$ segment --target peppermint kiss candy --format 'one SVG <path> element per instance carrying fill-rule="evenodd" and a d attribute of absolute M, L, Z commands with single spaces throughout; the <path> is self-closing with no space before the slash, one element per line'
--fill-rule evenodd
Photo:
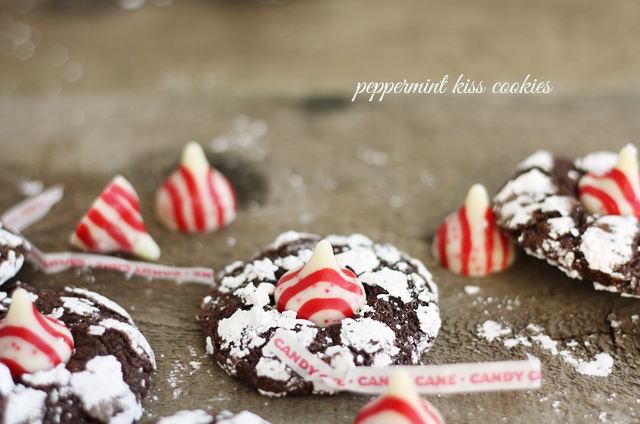
<path fill-rule="evenodd" d="M 16 379 L 25 373 L 34 373 L 41 370 L 49 370 L 61 363 L 68 363 L 73 353 L 74 343 L 71 333 L 63 323 L 53 318 L 41 315 L 32 303 L 29 293 L 20 287 L 13 291 L 11 303 L 6 318 L 0 322 L 0 360 L 9 368 L 14 379 Z"/>
<path fill-rule="evenodd" d="M 464 204 L 460 210 L 446 217 L 435 235 L 432 248 L 433 254 L 442 265 L 457 274 L 472 276 L 480 276 L 504 269 L 512 263 L 515 257 L 515 247 L 496 226 L 486 189 L 480 184 L 476 184 L 470 189 Z"/>
<path fill-rule="evenodd" d="M 635 216 L 640 218 L 640 177 L 637 160 L 637 149 L 629 143 L 620 151 L 616 166 L 612 169 L 603 173 L 588 173 L 581 178 L 578 185 L 578 197 L 585 208 L 590 212 L 605 215 L 612 215 Z"/>
<path fill-rule="evenodd" d="M 348 269 L 340 269 L 335 259 L 332 246 L 328 241 L 322 240 L 318 244 L 310 260 L 303 266 L 290 270 L 281 277 L 277 283 L 274 295 L 278 311 L 292 310 L 297 312 L 297 318 L 310 320 L 320 327 L 325 327 L 350 317 L 364 304 L 366 297 L 363 286 L 356 275 Z"/>
<path fill-rule="evenodd" d="M 354 420 L 354 424 L 444 424 L 444 420 L 437 409 L 429 402 L 418 395 L 408 373 L 399 368 L 392 376 L 386 393 L 367 403 L 360 411 Z"/>
<path fill-rule="evenodd" d="M 131 253 L 145 259 L 155 261 L 160 257 L 160 248 L 146 230 L 141 216 L 138 196 L 131 184 L 123 177 L 118 174 L 109 184 L 92 205 L 90 209 L 80 222 L 71 238 L 71 244 L 85 251 L 100 253 L 118 252 Z"/>
<path fill-rule="evenodd" d="M 230 224 L 237 216 L 237 204 L 235 191 L 225 176 L 210 166 L 202 148 L 197 142 L 193 141 L 186 144 L 183 150 L 180 167 L 167 178 L 157 193 L 156 204 L 159 216 L 164 224 L 173 231 L 190 232 L 210 232 Z"/>

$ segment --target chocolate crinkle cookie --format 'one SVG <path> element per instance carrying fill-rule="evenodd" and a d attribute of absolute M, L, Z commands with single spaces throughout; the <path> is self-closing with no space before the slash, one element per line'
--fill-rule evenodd
<path fill-rule="evenodd" d="M 4 319 L 11 301 L 11 294 L 15 288 L 20 287 L 28 291 L 37 310 L 42 314 L 63 321 L 73 336 L 75 348 L 68 365 L 61 364 L 51 370 L 23 374 L 16 382 L 12 379 L 9 369 L 0 362 L 0 423 L 116 423 L 127 424 L 139 419 L 142 414 L 141 401 L 148 391 L 151 371 L 155 369 L 154 354 L 145 338 L 136 327 L 128 313 L 120 306 L 101 295 L 84 289 L 69 287 L 58 290 L 37 290 L 19 283 L 11 283 L 0 292 L 0 319 Z"/>
<path fill-rule="evenodd" d="M 0 221 L 0 285 L 4 283 L 18 272 L 22 266 L 26 257 L 31 249 L 30 245 L 14 231 L 6 227 Z"/>
<path fill-rule="evenodd" d="M 296 312 L 290 311 L 279 312 L 275 305 L 273 293 L 280 277 L 291 269 L 302 266 L 309 260 L 320 238 L 314 235 L 291 232 L 281 234 L 271 246 L 248 262 L 236 262 L 226 267 L 204 299 L 199 315 L 206 339 L 207 351 L 226 372 L 266 395 L 277 396 L 288 394 L 328 394 L 325 385 L 321 387 L 303 379 L 264 347 L 277 329 L 286 329 L 306 348 L 340 372 L 356 366 L 414 365 L 420 363 L 421 355 L 433 345 L 440 326 L 436 287 L 430 274 L 421 262 L 401 252 L 392 246 L 376 244 L 363 235 L 329 236 L 325 238 L 332 246 L 339 267 L 351 269 L 359 278 L 365 288 L 366 304 L 352 316 L 322 329 L 306 319 L 296 319 Z"/>
<path fill-rule="evenodd" d="M 640 296 L 638 281 L 640 275 L 640 254 L 638 250 L 640 231 L 638 219 L 633 216 L 599 215 L 588 212 L 578 199 L 578 181 L 588 172 L 601 173 L 613 168 L 616 163 L 617 155 L 609 152 L 598 152 L 573 160 L 556 157 L 546 151 L 539 151 L 519 164 L 514 175 L 494 197 L 494 211 L 497 223 L 515 243 L 521 246 L 528 254 L 546 260 L 566 273 L 569 277 L 591 281 L 597 289 L 619 292 L 624 296 Z"/>
<path fill-rule="evenodd" d="M 271 424 L 257 415 L 247 411 L 243 411 L 237 414 L 224 410 L 217 415 L 213 416 L 202 410 L 186 410 L 179 411 L 170 416 L 160 418 L 148 424 Z"/>

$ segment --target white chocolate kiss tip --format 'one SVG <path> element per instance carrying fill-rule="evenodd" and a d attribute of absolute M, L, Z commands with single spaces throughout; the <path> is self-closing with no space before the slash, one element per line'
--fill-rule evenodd
<path fill-rule="evenodd" d="M 10 370 L 14 379 L 26 372 L 33 373 L 38 371 L 51 369 L 61 363 L 68 363 L 73 352 L 73 338 L 68 328 L 61 322 L 48 317 L 44 317 L 34 307 L 29 293 L 21 288 L 17 288 L 12 295 L 12 301 L 5 319 L 0 322 L 0 359 Z"/>
<path fill-rule="evenodd" d="M 274 295 L 278 311 L 282 312 L 286 310 L 296 311 L 298 319 L 306 319 L 321 327 L 326 327 L 338 322 L 345 318 L 351 318 L 362 306 L 366 300 L 364 287 L 356 275 L 350 271 L 341 270 L 333 253 L 333 248 L 328 241 L 322 240 L 317 245 L 313 254 L 307 263 L 284 274 L 277 283 Z"/>
<path fill-rule="evenodd" d="M 628 177 L 630 182 L 638 184 L 637 179 L 638 171 L 637 154 L 637 150 L 635 146 L 631 144 L 628 144 L 620 150 L 615 168 L 619 170 L 624 173 Z M 630 178 L 629 177 L 634 177 L 636 178 Z"/>
<path fill-rule="evenodd" d="M 197 141 L 190 141 L 183 148 L 181 159 L 181 165 L 190 170 L 193 174 L 198 175 L 205 174 L 208 172 L 210 165 L 202 147 Z"/>
<path fill-rule="evenodd" d="M 487 190 L 482 184 L 474 184 L 470 189 L 465 200 L 465 206 L 468 218 L 471 219 L 478 219 L 483 220 L 485 216 L 487 208 L 490 208 L 490 202 Z"/>
<path fill-rule="evenodd" d="M 145 260 L 155 261 L 159 259 L 161 254 L 160 248 L 150 235 L 144 225 L 140 210 L 138 196 L 132 185 L 121 175 L 116 175 L 91 206 L 89 210 L 81 220 L 71 237 L 71 244 L 81 250 L 98 253 L 122 252 L 131 253 Z"/>

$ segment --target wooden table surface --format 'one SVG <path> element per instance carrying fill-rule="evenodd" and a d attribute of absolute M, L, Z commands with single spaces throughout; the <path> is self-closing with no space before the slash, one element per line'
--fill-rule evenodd
<path fill-rule="evenodd" d="M 524 359 L 530 353 L 542 360 L 544 377 L 540 390 L 428 396 L 449 423 L 590 422 L 624 423 L 640 421 L 639 300 L 594 290 L 590 283 L 570 279 L 556 269 L 519 251 L 515 265 L 503 273 L 476 279 L 455 276 L 437 265 L 430 254 L 430 240 L 442 219 L 461 205 L 469 186 L 480 181 L 494 194 L 522 159 L 541 148 L 574 158 L 598 150 L 616 150 L 639 139 L 640 3 L 636 2 L 456 1 L 444 4 L 412 0 L 403 5 L 378 1 L 155 1 L 130 11 L 110 2 L 9 0 L 1 4 L 0 31 L 0 212 L 24 198 L 19 189 L 26 180 L 65 184 L 65 197 L 43 220 L 23 232 L 38 248 L 49 252 L 69 250 L 68 237 L 89 205 L 115 173 L 126 176 L 138 190 L 147 227 L 162 249 L 161 263 L 219 269 L 236 260 L 244 260 L 289 229 L 326 235 L 359 232 L 380 243 L 391 243 L 426 263 L 439 287 L 442 328 L 433 348 L 421 359 L 428 364 Z M 144 420 L 186 409 L 252 411 L 274 423 L 350 423 L 369 396 L 354 395 L 267 398 L 229 377 L 208 358 L 196 314 L 206 286 L 124 276 L 115 272 L 73 269 L 50 277 L 26 265 L 17 278 L 36 287 L 82 286 L 105 295 L 128 310 L 156 353 L 158 368 L 144 403 Z M 238 218 L 230 227 L 209 235 L 172 234 L 162 228 L 153 209 L 154 190 L 177 163 L 182 145 L 191 139 L 201 142 L 215 163 L 237 186 L 241 206 Z M 381 101 L 351 100 L 358 82 L 423 82 L 462 75 L 486 83 L 522 81 L 528 74 L 555 87 L 549 95 L 481 94 L 389 94 Z M 595 361 L 605 353 L 613 359 L 612 371 L 604 376 L 589 376 L 575 363 Z M 512 331 L 490 341 L 480 329 L 491 320 Z M 518 335 L 521 342 L 512 348 L 504 344 Z M 468 295 L 465 286 L 478 286 L 479 292 Z"/>

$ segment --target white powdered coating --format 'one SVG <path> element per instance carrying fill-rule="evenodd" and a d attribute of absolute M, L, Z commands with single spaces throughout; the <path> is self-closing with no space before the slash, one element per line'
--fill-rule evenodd
<path fill-rule="evenodd" d="M 41 423 L 45 412 L 45 402 L 47 395 L 45 392 L 35 389 L 26 387 L 22 385 L 17 385 L 9 395 L 6 401 L 6 407 L 4 417 L 5 419 L 4 424 L 32 424 Z"/>
<path fill-rule="evenodd" d="M 55 319 L 60 319 L 64 313 L 64 308 L 60 307 L 58 308 L 54 308 L 50 315 L 48 316 Z"/>
<path fill-rule="evenodd" d="M 402 259 L 401 253 L 398 249 L 393 246 L 389 245 L 374 245 L 374 250 L 377 256 L 381 259 L 385 261 L 390 264 L 394 264 L 398 262 Z"/>
<path fill-rule="evenodd" d="M 132 349 L 140 356 L 146 355 L 152 364 L 154 369 L 156 368 L 155 357 L 153 352 L 145 337 L 140 333 L 138 329 L 126 323 L 112 319 L 107 319 L 100 321 L 100 325 L 108 329 L 112 329 L 120 331 L 128 337 Z"/>
<path fill-rule="evenodd" d="M 213 356 L 214 350 L 211 338 L 209 335 L 206 339 L 206 352 Z"/>
<path fill-rule="evenodd" d="M 359 276 L 362 282 L 381 287 L 387 291 L 390 295 L 400 298 L 405 303 L 409 303 L 412 299 L 411 293 L 409 291 L 408 286 L 407 275 L 401 272 L 386 268 L 380 270 L 375 272 L 366 272 Z"/>
<path fill-rule="evenodd" d="M 219 289 L 221 293 L 225 293 L 234 290 L 247 280 L 259 279 L 266 280 L 275 280 L 275 276 L 274 272 L 278 270 L 278 268 L 272 261 L 267 258 L 260 260 L 256 260 L 246 266 L 242 273 L 236 276 L 227 276 L 222 279 Z"/>
<path fill-rule="evenodd" d="M 91 326 L 90 326 L 87 332 L 89 334 L 95 336 L 102 336 L 106 330 L 106 328 L 102 326 L 98 325 L 98 326 L 93 325 Z"/>
<path fill-rule="evenodd" d="M 14 250 L 10 250 L 7 252 L 7 256 L 0 264 L 0 284 L 2 284 L 6 281 L 14 276 L 21 268 L 24 262 L 24 257 L 21 255 L 17 257 Z"/>
<path fill-rule="evenodd" d="M 551 212 L 558 211 L 563 217 L 570 215 L 572 207 L 577 201 L 568 197 L 562 196 L 551 196 L 547 197 L 542 200 L 536 198 L 534 194 L 533 198 L 530 194 L 522 194 L 514 200 L 504 203 L 501 208 L 501 214 L 507 220 L 507 224 L 510 228 L 514 228 L 520 225 L 525 225 L 532 219 L 534 212 L 538 211 L 545 212 Z"/>
<path fill-rule="evenodd" d="M 349 236 L 330 235 L 326 237 L 326 240 L 333 245 L 346 245 L 353 249 L 358 246 L 362 246 L 369 247 L 374 245 L 373 241 L 367 237 L 363 235 L 358 233 L 354 233 Z"/>
<path fill-rule="evenodd" d="M 357 275 L 359 275 L 366 271 L 372 270 L 379 266 L 380 262 L 374 252 L 369 248 L 362 248 L 357 246 L 350 250 L 336 255 L 335 256 L 336 262 L 341 268 L 345 268 L 347 265 L 353 269 Z"/>
<path fill-rule="evenodd" d="M 562 216 L 564 217 L 551 218 L 546 221 L 549 226 L 549 236 L 556 240 L 560 237 L 572 232 L 576 227 L 575 223 L 572 217 L 568 216 Z"/>
<path fill-rule="evenodd" d="M 21 379 L 23 382 L 35 387 L 44 387 L 50 385 L 58 387 L 66 386 L 69 382 L 72 374 L 66 369 L 65 364 L 62 363 L 52 369 L 44 371 L 39 371 L 33 374 L 24 374 Z"/>
<path fill-rule="evenodd" d="M 436 336 L 441 325 L 441 320 L 439 316 L 439 311 L 437 306 L 433 303 L 426 306 L 420 305 L 417 309 L 416 313 L 420 323 L 420 328 L 424 333 Z"/>
<path fill-rule="evenodd" d="M 303 260 L 298 256 L 289 256 L 282 258 L 277 258 L 274 260 L 274 264 L 287 270 L 289 270 L 303 266 L 307 262 Z M 300 251 L 308 251 L 314 253 L 308 249 L 303 249 Z"/>
<path fill-rule="evenodd" d="M 191 411 L 186 410 L 182 411 L 179 411 L 172 415 L 167 417 L 164 417 L 158 420 L 157 424 L 208 424 L 213 422 L 213 417 L 206 412 L 202 410 L 193 410 Z"/>
<path fill-rule="evenodd" d="M 496 322 L 491 320 L 486 320 L 482 325 L 478 325 L 478 334 L 482 337 L 486 339 L 491 342 L 499 337 L 504 335 L 511 334 L 512 330 L 509 328 L 502 328 L 502 325 Z"/>
<path fill-rule="evenodd" d="M 532 201 L 538 201 L 543 199 L 547 195 L 555 194 L 557 189 L 549 176 L 537 169 L 533 169 L 528 172 L 522 174 L 514 180 L 509 181 L 501 191 L 495 196 L 494 201 L 503 203 L 513 197 L 517 197 L 524 194 L 530 196 L 534 196 Z"/>
<path fill-rule="evenodd" d="M 257 288 L 251 283 L 243 288 L 236 290 L 233 294 L 242 298 L 243 302 L 248 305 L 254 305 L 260 307 L 268 305 L 270 301 L 269 295 L 273 294 L 275 290 L 275 286 L 270 283 L 260 283 Z"/>
<path fill-rule="evenodd" d="M 342 321 L 342 326 L 340 336 L 342 341 L 345 346 L 350 346 L 356 350 L 363 351 L 370 354 L 375 354 L 376 357 L 382 355 L 397 355 L 400 349 L 395 346 L 396 333 L 384 323 L 368 318 L 362 318 L 355 320 L 348 318 Z M 374 358 L 375 365 L 377 358 Z"/>
<path fill-rule="evenodd" d="M 541 150 L 528 157 L 515 168 L 519 171 L 537 167 L 545 171 L 550 172 L 553 167 L 555 163 L 554 159 L 551 153 L 547 151 Z"/>
<path fill-rule="evenodd" d="M 84 289 L 76 288 L 70 288 L 68 287 L 64 289 L 70 292 L 77 293 L 86 297 L 90 299 L 101 306 L 118 314 L 129 321 L 131 325 L 135 326 L 131 317 L 126 310 L 116 303 L 105 297 L 97 293 L 89 291 Z"/>
<path fill-rule="evenodd" d="M 286 381 L 291 377 L 291 373 L 289 368 L 281 361 L 277 359 L 264 357 L 261 358 L 256 367 L 256 375 L 259 377 L 267 377 L 271 378 L 275 380 Z"/>
<path fill-rule="evenodd" d="M 589 154 L 583 158 L 579 158 L 574 161 L 575 166 L 583 171 L 598 174 L 602 174 L 615 167 L 618 158 L 618 154 L 605 151 L 597 152 Z"/>
<path fill-rule="evenodd" d="M 606 273 L 610 274 L 615 277 L 624 278 L 622 274 L 613 271 L 615 268 L 626 263 L 632 258 L 633 252 L 632 243 L 638 231 L 638 220 L 634 217 L 610 216 L 602 216 L 597 218 L 595 223 L 585 231 L 582 237 L 582 242 L 579 248 L 591 268 Z"/>
<path fill-rule="evenodd" d="M 353 355 L 351 351 L 347 348 L 343 346 L 329 346 L 325 352 L 326 358 L 330 358 L 330 365 L 337 371 L 338 375 L 345 375 L 347 371 L 355 367 Z"/>
<path fill-rule="evenodd" d="M 218 333 L 224 341 L 221 346 L 223 349 L 231 348 L 234 355 L 242 357 L 249 353 L 248 347 L 256 347 L 266 343 L 266 339 L 261 336 L 271 329 L 279 327 L 289 330 L 293 330 L 298 324 L 299 328 L 294 334 L 296 338 L 304 347 L 308 347 L 316 336 L 318 330 L 310 321 L 292 318 L 280 313 L 276 310 L 265 311 L 262 307 L 254 306 L 251 310 L 247 311 L 238 310 L 231 317 L 221 320 L 218 326 Z"/>
<path fill-rule="evenodd" d="M 63 302 L 63 307 L 72 313 L 79 315 L 86 316 L 90 316 L 100 313 L 99 309 L 95 307 L 93 303 L 89 300 L 84 298 L 68 297 L 59 297 Z"/>
<path fill-rule="evenodd" d="M 85 410 L 93 417 L 112 424 L 121 424 L 130 423 L 140 418 L 142 414 L 142 408 L 135 395 L 123 380 L 122 369 L 121 365 L 113 355 L 96 357 L 87 362 L 85 370 L 71 375 L 71 387 L 73 394 L 79 398 Z"/>
<path fill-rule="evenodd" d="M 285 244 L 291 242 L 301 239 L 306 238 L 317 238 L 317 236 L 312 234 L 296 232 L 297 231 L 288 231 L 281 234 L 276 238 L 275 242 L 268 247 L 276 249 Z"/>
<path fill-rule="evenodd" d="M 15 385 L 11 376 L 10 372 L 8 368 L 4 363 L 0 362 L 0 396 L 5 397 L 14 389 Z"/>

